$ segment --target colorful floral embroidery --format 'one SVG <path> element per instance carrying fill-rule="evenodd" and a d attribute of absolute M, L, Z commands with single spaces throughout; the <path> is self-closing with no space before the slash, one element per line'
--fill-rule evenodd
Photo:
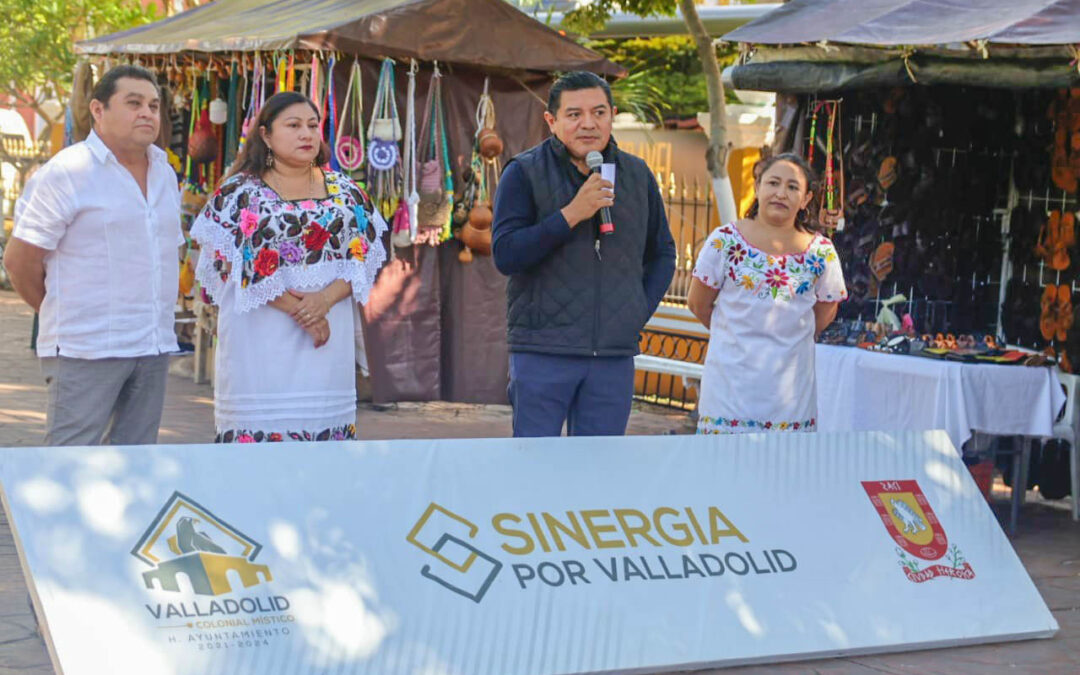
<path fill-rule="evenodd" d="M 288 431 L 284 433 L 274 432 L 268 433 L 260 431 L 242 429 L 230 430 L 216 434 L 215 443 L 251 443 L 293 441 L 312 441 L 353 440 L 357 437 L 354 423 L 341 426 L 328 428 L 318 432 L 304 431 Z"/>
<path fill-rule="evenodd" d="M 699 418 L 697 430 L 698 434 L 715 434 L 749 432 L 792 431 L 813 431 L 816 427 L 816 418 L 793 422 L 785 421 L 777 422 L 765 420 L 740 420 L 731 418 L 703 416 Z"/>
<path fill-rule="evenodd" d="M 727 255 L 729 262 L 733 265 L 738 265 L 744 260 L 747 254 L 747 250 L 741 246 L 743 245 L 737 243 L 727 250 Z"/>
<path fill-rule="evenodd" d="M 770 255 L 754 248 L 745 241 L 734 225 L 728 224 L 718 228 L 710 238 L 710 245 L 723 256 L 726 277 L 743 290 L 752 293 L 758 298 L 785 301 L 810 293 L 825 272 L 827 264 L 837 259 L 832 243 L 826 237 L 816 235 L 807 250 L 801 253 L 781 256 Z M 703 271 L 694 273 L 707 284 L 711 285 Z M 833 294 L 827 293 L 824 300 L 834 300 Z M 838 300 L 846 299 L 846 292 L 840 292 Z"/>
<path fill-rule="evenodd" d="M 240 174 L 228 179 L 209 199 L 201 217 L 220 225 L 237 250 L 241 262 L 240 269 L 228 270 L 225 257 L 214 262 L 214 269 L 224 279 L 230 274 L 238 274 L 240 288 L 256 287 L 262 280 L 272 276 L 283 266 L 306 266 L 326 262 L 353 260 L 365 261 L 370 246 L 374 244 L 377 234 L 368 216 L 373 207 L 367 195 L 341 173 L 327 172 L 325 178 L 328 199 L 293 202 L 284 201 L 258 178 Z"/>
<path fill-rule="evenodd" d="M 352 257 L 357 260 L 363 261 L 368 250 L 368 244 L 363 238 L 356 237 L 349 243 L 349 252 Z"/>

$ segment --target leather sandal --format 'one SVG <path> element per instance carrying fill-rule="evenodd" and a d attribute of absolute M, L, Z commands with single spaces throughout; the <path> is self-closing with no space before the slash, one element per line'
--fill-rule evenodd
<path fill-rule="evenodd" d="M 1044 288 L 1041 303 L 1041 310 L 1039 326 L 1042 337 L 1048 341 L 1052 340 L 1057 331 L 1058 320 L 1057 315 L 1057 296 L 1056 287 L 1052 285 L 1048 285 Z"/>
<path fill-rule="evenodd" d="M 1071 299 L 1072 289 L 1070 284 L 1063 284 L 1057 287 L 1057 323 L 1055 333 L 1057 341 L 1062 342 L 1066 342 L 1068 330 L 1072 327 L 1074 317 L 1074 311 Z"/>

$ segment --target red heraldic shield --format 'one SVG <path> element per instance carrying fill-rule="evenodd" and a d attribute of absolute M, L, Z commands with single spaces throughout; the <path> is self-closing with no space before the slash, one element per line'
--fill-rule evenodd
<path fill-rule="evenodd" d="M 948 549 L 948 541 L 942 526 L 915 479 L 892 481 L 862 481 L 862 484 L 889 534 L 896 544 L 909 554 L 928 561 L 938 560 L 944 556 Z"/>

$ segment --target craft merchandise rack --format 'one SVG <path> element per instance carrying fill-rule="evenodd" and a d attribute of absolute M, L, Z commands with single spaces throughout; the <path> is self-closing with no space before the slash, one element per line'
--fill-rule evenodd
<path fill-rule="evenodd" d="M 838 128 L 845 142 L 833 150 L 844 184 L 838 189 L 845 195 L 843 223 L 831 232 L 842 260 L 852 299 L 841 307 L 842 319 L 872 321 L 886 303 L 899 315 L 910 314 L 918 332 L 990 333 L 1032 348 L 1054 347 L 1061 353 L 1077 331 L 1066 329 L 1068 340 L 1048 339 L 1030 330 L 1031 321 L 1039 322 L 1040 301 L 1014 299 L 1018 285 L 1068 287 L 1070 296 L 1080 285 L 1061 249 L 1074 250 L 1075 243 L 1056 243 L 1055 270 L 1048 264 L 1047 221 L 1053 211 L 1062 219 L 1078 210 L 1077 195 L 1055 186 L 1048 170 L 1034 171 L 1033 166 L 1050 167 L 1056 125 L 1044 118 L 1058 92 L 1016 92 L 979 89 L 926 87 L 922 88 L 862 91 L 831 95 L 844 103 Z M 803 125 L 804 150 L 821 176 L 825 171 L 829 152 L 819 130 L 813 152 L 809 146 L 818 98 L 808 97 Z M 1067 303 L 1062 302 L 1059 321 L 1064 321 Z M 1017 313 L 1028 314 L 1018 329 Z M 1074 242 L 1076 236 L 1065 233 L 1062 238 Z"/>

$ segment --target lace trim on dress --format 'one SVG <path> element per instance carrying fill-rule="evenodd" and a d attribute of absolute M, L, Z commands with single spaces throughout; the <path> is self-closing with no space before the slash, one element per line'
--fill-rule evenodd
<path fill-rule="evenodd" d="M 264 305 L 280 296 L 290 288 L 324 286 L 339 278 L 352 284 L 354 300 L 366 303 L 378 272 L 386 260 L 386 253 L 381 243 L 382 237 L 389 227 L 378 211 L 366 215 L 375 232 L 374 242 L 368 242 L 364 232 L 356 232 L 356 238 L 368 243 L 362 259 L 350 258 L 323 261 L 309 265 L 281 265 L 269 276 L 261 278 L 257 283 L 242 286 L 236 273 L 245 262 L 243 250 L 236 245 L 236 234 L 229 229 L 207 219 L 198 218 L 191 228 L 191 237 L 200 244 L 201 250 L 195 277 L 217 305 L 227 283 L 232 283 L 237 293 L 237 311 L 243 313 Z M 226 274 L 214 266 L 219 260 L 230 267 Z"/>

